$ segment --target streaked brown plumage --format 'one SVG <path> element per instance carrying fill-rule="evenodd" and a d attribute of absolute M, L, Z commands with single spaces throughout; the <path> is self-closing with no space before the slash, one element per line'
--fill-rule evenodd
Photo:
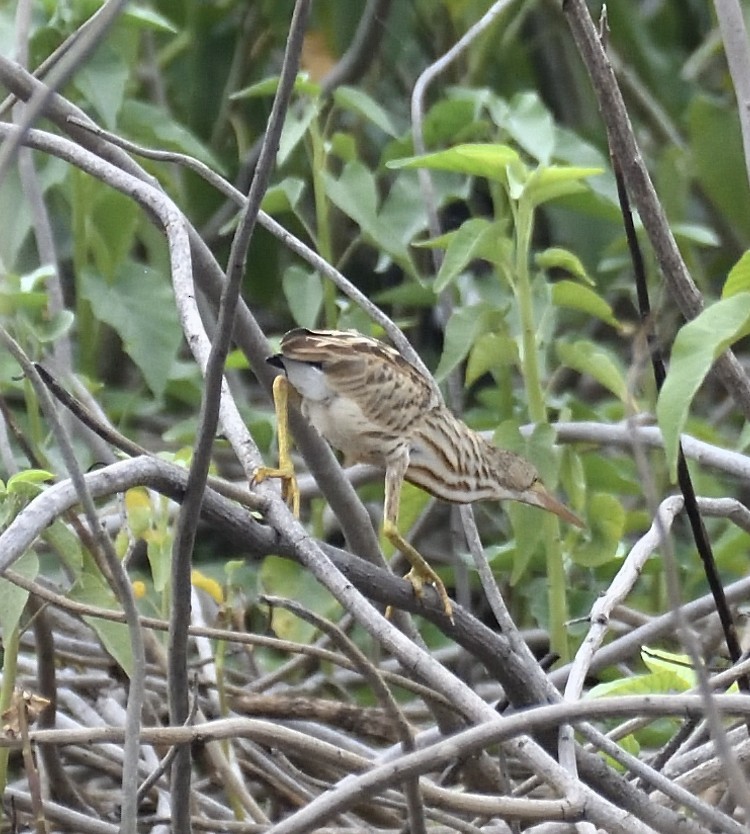
<path fill-rule="evenodd" d="M 284 371 L 274 386 L 279 424 L 279 469 L 261 469 L 259 477 L 284 477 L 288 496 L 298 502 L 289 453 L 288 433 L 286 427 L 286 390 L 289 386 L 300 396 L 302 413 L 331 445 L 343 452 L 349 461 L 371 463 L 386 469 L 384 533 L 413 565 L 409 577 L 419 594 L 423 582 L 433 583 L 440 594 L 447 615 L 451 615 L 451 604 L 443 584 L 421 555 L 398 533 L 397 524 L 401 485 L 404 478 L 439 498 L 459 504 L 488 499 L 513 499 L 549 510 L 569 522 L 581 526 L 581 521 L 543 487 L 535 467 L 518 454 L 496 447 L 455 417 L 440 401 L 430 381 L 394 349 L 353 331 L 313 331 L 301 328 L 290 331 L 281 340 L 281 352 L 267 361 Z"/>

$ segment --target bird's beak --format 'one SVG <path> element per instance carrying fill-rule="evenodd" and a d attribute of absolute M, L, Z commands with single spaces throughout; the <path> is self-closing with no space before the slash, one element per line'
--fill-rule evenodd
<path fill-rule="evenodd" d="M 563 504 L 554 497 L 542 484 L 538 482 L 528 489 L 521 499 L 523 501 L 533 506 L 537 506 L 548 511 L 553 513 L 565 521 L 580 528 L 584 528 L 585 525 L 583 521 Z"/>

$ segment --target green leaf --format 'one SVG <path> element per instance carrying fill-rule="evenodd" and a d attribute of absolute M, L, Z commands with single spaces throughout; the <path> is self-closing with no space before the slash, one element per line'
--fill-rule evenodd
<path fill-rule="evenodd" d="M 307 270 L 297 265 L 292 265 L 284 271 L 282 283 L 284 293 L 294 320 L 301 327 L 314 328 L 323 303 L 323 286 L 319 275 L 315 272 Z"/>
<path fill-rule="evenodd" d="M 579 340 L 573 343 L 560 341 L 557 344 L 557 353 L 561 363 L 583 374 L 587 374 L 592 377 L 624 403 L 629 403 L 631 399 L 624 374 L 621 370 L 618 358 L 609 350 L 588 340 Z"/>
<path fill-rule="evenodd" d="M 728 298 L 742 292 L 750 291 L 750 249 L 742 255 L 737 263 L 730 270 L 722 291 L 722 298 Z"/>
<path fill-rule="evenodd" d="M 267 213 L 273 216 L 295 209 L 304 192 L 305 184 L 303 180 L 293 177 L 289 177 L 270 187 L 264 195 L 261 208 Z"/>
<path fill-rule="evenodd" d="M 434 292 L 439 294 L 455 279 L 472 260 L 483 255 L 491 243 L 500 233 L 499 224 L 493 223 L 483 218 L 471 218 L 463 223 L 455 232 L 451 233 L 443 261 L 435 281 Z"/>
<path fill-rule="evenodd" d="M 750 332 L 750 292 L 741 292 L 711 305 L 679 330 L 673 345 L 667 377 L 658 398 L 656 412 L 663 437 L 670 476 L 674 481 L 676 477 L 679 438 L 686 421 L 691 402 L 717 357 L 736 341 Z"/>
<path fill-rule="evenodd" d="M 116 281 L 111 285 L 86 270 L 80 276 L 80 291 L 90 304 L 95 316 L 110 325 L 119 335 L 126 351 L 140 369 L 147 384 L 155 395 L 160 396 L 163 392 L 182 340 L 182 333 L 177 317 L 172 289 L 163 273 L 152 268 L 128 261 L 118 271 Z"/>
<path fill-rule="evenodd" d="M 48 481 L 54 480 L 54 474 L 46 470 L 40 469 L 26 469 L 18 472 L 10 477 L 7 483 L 7 492 L 10 493 L 16 492 L 20 489 L 24 489 L 26 485 L 33 485 L 35 487 Z"/>
<path fill-rule="evenodd" d="M 551 247 L 539 253 L 534 256 L 534 260 L 537 267 L 544 270 L 559 269 L 564 270 L 589 286 L 595 286 L 595 282 L 588 274 L 585 267 L 579 257 L 572 252 L 566 249 L 558 247 Z"/>
<path fill-rule="evenodd" d="M 445 98 L 438 101 L 430 108 L 424 120 L 423 131 L 426 147 L 439 147 L 456 143 L 461 137 L 466 138 L 466 131 L 476 124 L 479 107 L 476 102 L 463 98 Z"/>
<path fill-rule="evenodd" d="M 517 343 L 508 333 L 490 332 L 481 335 L 476 339 L 470 351 L 466 367 L 466 385 L 469 386 L 486 373 L 505 366 L 520 364 Z"/>
<path fill-rule="evenodd" d="M 652 673 L 665 672 L 671 673 L 677 680 L 672 688 L 678 691 L 684 691 L 696 687 L 696 675 L 691 658 L 687 655 L 674 653 L 659 649 L 644 647 L 641 651 L 641 657 L 644 663 Z"/>
<path fill-rule="evenodd" d="M 141 5 L 130 3 L 123 9 L 122 18 L 123 22 L 132 23 L 139 28 L 151 30 L 166 34 L 178 34 L 179 29 L 174 25 L 164 16 L 153 10 Z"/>
<path fill-rule="evenodd" d="M 396 137 L 398 133 L 387 111 L 378 104 L 371 96 L 359 89 L 347 86 L 340 86 L 335 90 L 333 95 L 334 101 L 338 106 L 356 113 L 370 121 L 391 137 Z"/>
<path fill-rule="evenodd" d="M 355 161 L 346 164 L 338 180 L 326 171 L 324 175 L 327 195 L 336 206 L 358 224 L 364 236 L 378 247 L 382 249 L 411 275 L 416 274 L 404 239 L 404 230 L 408 228 L 404 222 L 397 226 L 394 222 L 395 212 L 398 207 L 392 203 L 385 218 L 378 215 L 378 190 L 373 173 L 360 161 Z"/>
<path fill-rule="evenodd" d="M 703 96 L 696 96 L 689 107 L 688 120 L 691 171 L 723 219 L 733 230 L 739 240 L 746 240 L 746 231 L 750 226 L 750 191 L 745 173 L 745 165 L 739 119 L 737 108 L 728 108 L 716 98 L 710 99 Z"/>
<path fill-rule="evenodd" d="M 70 330 L 75 320 L 75 316 L 73 312 L 67 309 L 62 309 L 50 318 L 33 322 L 30 326 L 33 333 L 40 343 L 44 344 L 48 344 L 58 340 Z"/>
<path fill-rule="evenodd" d="M 581 311 L 595 317 L 620 330 L 622 326 L 616 318 L 610 305 L 591 288 L 569 280 L 562 280 L 551 284 L 551 296 L 553 304 L 559 307 L 565 307 Z"/>
<path fill-rule="evenodd" d="M 433 308 L 437 301 L 434 291 L 431 286 L 415 282 L 405 282 L 376 293 L 370 297 L 378 304 L 394 304 Z"/>
<path fill-rule="evenodd" d="M 277 157 L 277 165 L 282 166 L 305 136 L 311 123 L 318 115 L 320 103 L 318 99 L 304 101 L 302 108 L 292 108 L 287 112 L 279 142 Z"/>
<path fill-rule="evenodd" d="M 358 224 L 364 233 L 369 234 L 371 238 L 377 239 L 378 232 L 376 228 L 377 224 L 378 195 L 374 177 L 364 164 L 359 161 L 354 161 L 345 165 L 340 177 L 336 179 L 331 173 L 325 172 L 326 193 L 335 205 Z"/>
<path fill-rule="evenodd" d="M 56 551 L 71 575 L 78 577 L 83 565 L 83 554 L 80 540 L 64 522 L 58 518 L 43 531 L 42 537 L 46 543 Z"/>
<path fill-rule="evenodd" d="M 0 577 L 0 633 L 7 638 L 18 625 L 29 595 L 28 591 L 15 585 L 7 579 Z M 33 551 L 28 551 L 13 564 L 13 570 L 29 580 L 35 580 L 39 570 L 38 558 Z"/>
<path fill-rule="evenodd" d="M 130 197 L 103 185 L 92 181 L 87 187 L 85 201 L 88 218 L 86 229 L 87 243 L 92 252 L 94 268 L 109 280 L 113 280 L 117 270 L 128 258 L 136 244 L 136 233 L 138 226 L 142 221 L 142 215 L 138 206 Z"/>
<path fill-rule="evenodd" d="M 275 556 L 268 556 L 262 562 L 258 576 L 261 592 L 268 595 L 284 597 L 304 602 L 305 606 L 319 615 L 334 619 L 339 616 L 340 606 L 326 589 L 321 586 L 311 573 L 292 561 Z M 312 641 L 317 633 L 317 627 L 300 619 L 290 612 L 283 609 L 273 609 L 272 624 L 274 634 L 280 638 L 308 644 Z"/>
<path fill-rule="evenodd" d="M 129 677 L 132 673 L 133 659 L 127 624 L 105 620 L 95 617 L 86 616 L 84 619 L 96 633 L 103 645 Z M 69 595 L 74 601 L 106 609 L 120 611 L 120 606 L 115 596 L 101 577 L 87 573 L 83 573 L 71 590 Z"/>
<path fill-rule="evenodd" d="M 43 292 L 45 282 L 56 277 L 56 271 L 51 265 L 43 265 L 19 277 L 19 287 L 22 293 L 31 293 L 39 287 Z"/>
<path fill-rule="evenodd" d="M 124 100 L 125 90 L 130 74 L 130 68 L 118 50 L 109 41 L 104 41 L 86 61 L 79 67 L 74 76 L 73 83 L 96 110 L 107 128 L 113 131 L 117 126 L 118 114 Z M 161 119 L 165 118 L 165 111 L 160 109 Z"/>
<path fill-rule="evenodd" d="M 631 675 L 595 685 L 586 695 L 587 698 L 593 698 L 612 697 L 630 695 L 642 695 L 667 694 L 675 692 L 675 684 L 679 682 L 672 671 L 652 673 L 643 675 Z"/>
<path fill-rule="evenodd" d="M 435 372 L 435 379 L 440 382 L 445 379 L 451 371 L 459 365 L 467 356 L 476 339 L 483 333 L 488 331 L 501 314 L 497 308 L 485 303 L 456 309 L 452 314 L 446 326 L 443 352 L 438 367 Z"/>
<path fill-rule="evenodd" d="M 350 162 L 358 158 L 358 154 L 357 143 L 355 137 L 348 133 L 337 131 L 329 138 L 330 156 L 336 156 L 344 162 Z"/>
<path fill-rule="evenodd" d="M 620 502 L 612 495 L 605 493 L 595 493 L 589 500 L 587 514 L 589 525 L 587 529 L 588 541 L 579 545 L 573 550 L 571 557 L 576 564 L 588 567 L 597 567 L 616 558 L 619 547 L 625 528 L 626 513 Z"/>
<path fill-rule="evenodd" d="M 230 100 L 239 100 L 249 98 L 271 96 L 275 95 L 279 81 L 279 76 L 273 76 L 242 89 L 230 95 Z M 296 77 L 293 88 L 295 93 L 313 97 L 319 97 L 321 89 L 320 84 L 310 80 L 308 75 L 304 73 L 300 73 Z"/>
<path fill-rule="evenodd" d="M 142 537 L 147 544 L 146 551 L 155 591 L 160 594 L 168 587 L 170 578 L 170 569 L 173 545 L 173 537 L 164 527 L 154 527 L 143 532 Z"/>
<path fill-rule="evenodd" d="M 672 223 L 672 229 L 673 233 L 678 242 L 688 242 L 707 247 L 717 247 L 721 245 L 721 239 L 714 230 L 704 225 L 687 223 Z"/>
<path fill-rule="evenodd" d="M 387 194 L 383 200 L 378 217 L 378 226 L 382 239 L 382 248 L 404 267 L 411 270 L 408 274 L 419 279 L 419 274 L 413 266 L 410 247 L 411 241 L 427 227 L 427 218 L 416 171 L 403 171 L 396 175 Z M 440 208 L 457 199 L 466 199 L 469 181 L 451 174 L 443 174 L 434 178 L 433 182 L 436 204 Z"/>
<path fill-rule="evenodd" d="M 508 105 L 503 99 L 492 99 L 488 108 L 496 124 L 507 131 L 512 138 L 527 152 L 544 165 L 549 164 L 555 145 L 555 126 L 552 116 L 535 92 L 523 92 L 514 96 Z"/>
<path fill-rule="evenodd" d="M 462 144 L 446 150 L 420 156 L 391 161 L 386 164 L 390 168 L 428 168 L 484 177 L 505 182 L 507 165 L 521 160 L 516 150 L 506 145 L 494 144 Z"/>
<path fill-rule="evenodd" d="M 525 184 L 523 195 L 533 207 L 563 196 L 579 193 L 585 190 L 585 187 L 580 181 L 588 177 L 603 173 L 603 169 L 595 168 L 568 166 L 547 166 L 538 168 L 532 172 Z"/>
<path fill-rule="evenodd" d="M 513 565 L 509 581 L 512 586 L 516 585 L 525 575 L 533 559 L 540 551 L 544 535 L 544 525 L 540 520 L 540 509 L 518 502 L 506 502 L 504 508 L 510 519 L 515 538 L 515 551 L 513 557 Z"/>

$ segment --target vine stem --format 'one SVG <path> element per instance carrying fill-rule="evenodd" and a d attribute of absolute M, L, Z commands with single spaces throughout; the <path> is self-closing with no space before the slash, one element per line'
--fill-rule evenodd
<path fill-rule="evenodd" d="M 548 422 L 539 368 L 539 356 L 534 315 L 532 290 L 529 272 L 529 260 L 533 223 L 533 208 L 522 194 L 515 212 L 516 235 L 515 264 L 516 277 L 515 290 L 521 325 L 523 352 L 522 357 L 523 371 L 529 414 L 533 423 L 539 424 Z M 566 633 L 566 624 L 568 617 L 566 586 L 558 520 L 552 516 L 545 516 L 543 523 L 543 535 L 548 583 L 550 649 L 559 655 L 565 663 L 569 658 L 569 649 Z"/>

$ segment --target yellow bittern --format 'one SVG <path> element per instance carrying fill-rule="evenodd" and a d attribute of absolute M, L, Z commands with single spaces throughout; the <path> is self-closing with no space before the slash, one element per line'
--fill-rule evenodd
<path fill-rule="evenodd" d="M 498 448 L 453 415 L 439 398 L 430 380 L 395 350 L 377 340 L 352 331 L 316 331 L 299 328 L 286 332 L 281 341 L 281 352 L 266 361 L 284 372 L 275 379 L 273 388 L 278 424 L 279 468 L 261 467 L 255 474 L 255 482 L 270 477 L 283 478 L 283 494 L 298 513 L 299 495 L 291 459 L 287 415 L 289 393 L 300 402 L 302 414 L 332 446 L 344 453 L 348 462 L 372 463 L 385 469 L 384 535 L 407 558 L 412 567 L 407 576 L 419 596 L 425 582 L 435 586 L 447 615 L 451 618 L 452 604 L 442 581 L 419 552 L 398 533 L 398 517 L 402 483 L 405 479 L 439 498 L 458 504 L 488 499 L 512 499 L 550 511 L 571 524 L 582 526 L 582 521 L 545 489 L 534 466 L 519 454 Z"/>

